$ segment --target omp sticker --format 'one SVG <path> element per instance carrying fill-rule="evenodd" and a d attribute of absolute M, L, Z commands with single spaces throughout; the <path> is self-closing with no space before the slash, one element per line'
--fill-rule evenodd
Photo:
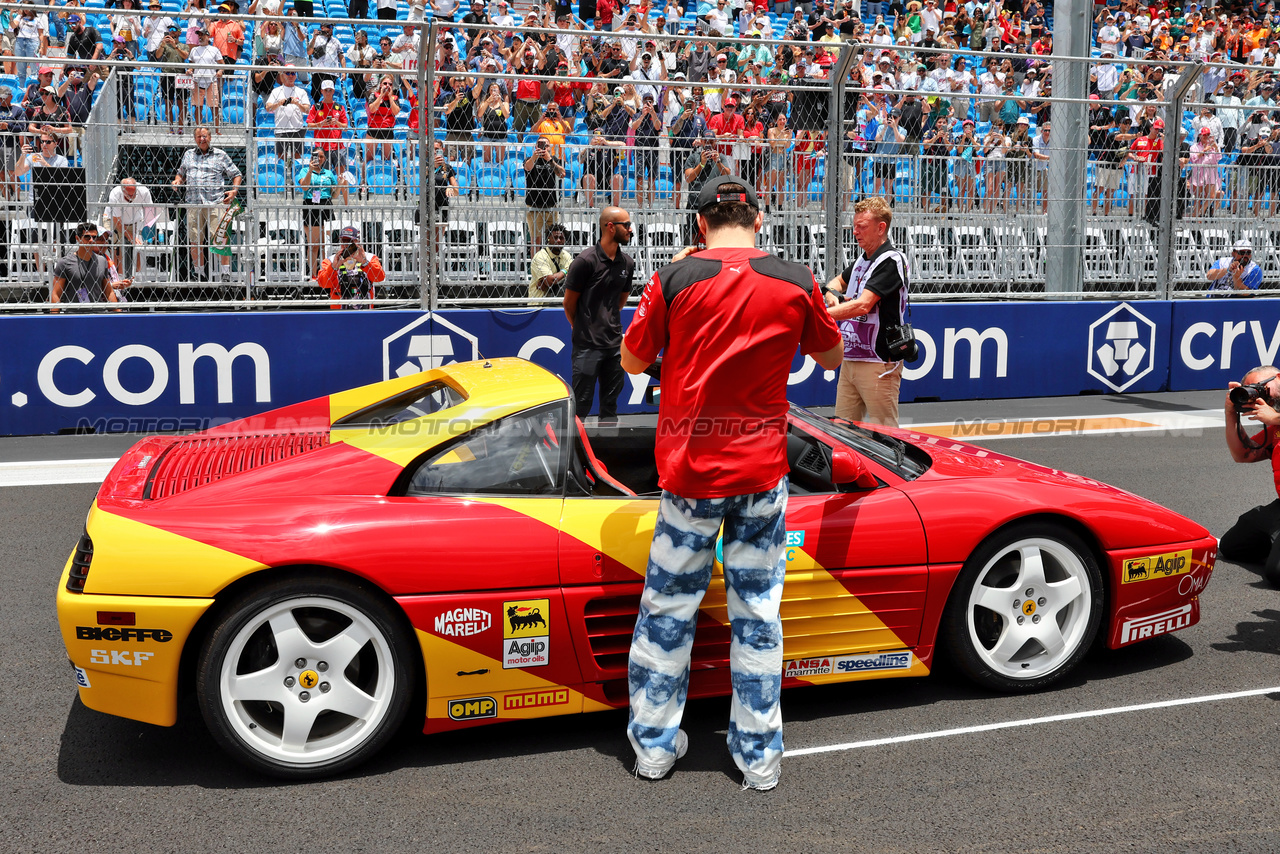
<path fill-rule="evenodd" d="M 1120 643 L 1123 644 L 1164 634 L 1184 628 L 1191 624 L 1192 604 L 1188 603 L 1173 609 L 1145 617 L 1126 620 L 1122 625 Z"/>
<path fill-rule="evenodd" d="M 1124 560 L 1122 575 L 1122 583 L 1128 583 L 1149 580 L 1155 578 L 1170 577 L 1187 574 L 1194 568 L 1191 549 L 1145 557 Z"/>
<path fill-rule="evenodd" d="M 536 599 L 504 602 L 503 665 L 504 669 L 543 666 L 549 664 L 549 626 L 546 618 L 549 613 L 549 599 Z"/>
<path fill-rule="evenodd" d="M 452 700 L 448 701 L 448 714 L 450 719 L 459 721 L 497 717 L 497 704 L 493 698 L 485 696 Z"/>

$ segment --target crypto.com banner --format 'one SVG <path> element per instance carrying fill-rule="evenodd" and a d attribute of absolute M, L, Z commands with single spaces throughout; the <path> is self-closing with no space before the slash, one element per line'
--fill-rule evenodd
<path fill-rule="evenodd" d="M 340 311 L 191 314 L 22 316 L 0 318 L 0 435 L 40 434 L 77 429 L 101 432 L 192 430 L 385 378 L 479 357 L 521 356 L 566 377 L 570 371 L 569 328 L 561 310 L 476 310 L 421 311 Z M 921 358 L 906 369 L 902 400 L 1034 397 L 1092 392 L 1147 392 L 1169 389 L 1171 347 L 1192 355 L 1174 368 L 1175 388 L 1216 387 L 1231 364 L 1214 371 L 1199 366 L 1212 354 L 1216 367 L 1231 335 L 1240 361 L 1247 342 L 1256 338 L 1274 353 L 1280 306 L 1275 301 L 1201 302 L 1188 308 L 1187 319 L 1198 318 L 1208 305 L 1220 313 L 1192 329 L 1174 321 L 1184 313 L 1170 302 L 1089 302 L 926 304 L 914 306 L 911 319 L 921 346 Z M 790 379 L 790 398 L 801 405 L 832 405 L 835 375 L 796 355 Z M 647 377 L 631 378 L 620 403 L 623 411 L 641 410 Z M 1264 316 L 1259 334 L 1247 321 Z"/>

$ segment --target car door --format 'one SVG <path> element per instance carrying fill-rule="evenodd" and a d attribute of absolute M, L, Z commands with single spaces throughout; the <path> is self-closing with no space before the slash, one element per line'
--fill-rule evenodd
<path fill-rule="evenodd" d="M 789 436 L 792 490 L 787 509 L 786 578 L 781 609 L 788 666 L 817 657 L 844 656 L 848 673 L 873 667 L 858 657 L 873 652 L 907 649 L 919 640 L 927 577 L 924 529 L 913 506 L 901 492 L 884 483 L 874 489 L 839 490 L 830 482 L 830 455 L 837 439 L 794 425 Z M 657 496 L 574 495 L 566 494 L 560 542 L 560 565 L 566 605 L 585 681 L 623 680 L 657 509 Z M 711 583 L 701 606 L 693 654 L 692 694 L 712 693 L 725 686 L 730 638 L 723 574 L 717 559 Z M 837 674 L 840 662 L 827 661 L 825 674 L 800 673 L 804 676 Z M 894 661 L 913 672 L 919 669 L 913 658 Z M 806 455 L 817 476 L 805 471 Z"/>
<path fill-rule="evenodd" d="M 582 711 L 582 695 L 559 689 L 581 680 L 560 592 L 557 543 L 563 493 L 566 404 L 554 404 L 503 418 L 444 445 L 411 467 L 403 496 L 393 499 L 399 512 L 420 514 L 419 552 L 412 560 L 436 575 L 447 574 L 434 588 L 449 591 L 397 597 L 416 629 L 428 669 L 428 721 L 459 722 L 482 717 L 520 717 Z"/>

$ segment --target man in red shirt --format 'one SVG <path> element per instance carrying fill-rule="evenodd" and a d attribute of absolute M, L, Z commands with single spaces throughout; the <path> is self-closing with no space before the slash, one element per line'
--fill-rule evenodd
<path fill-rule="evenodd" d="M 1154 165 L 1159 160 L 1163 147 L 1163 140 L 1160 136 L 1164 128 L 1163 120 L 1155 119 L 1149 127 L 1147 133 L 1134 139 L 1130 146 L 1129 160 L 1133 163 L 1128 180 L 1128 214 L 1133 217 L 1136 201 L 1141 205 L 1140 210 L 1145 212 L 1146 202 L 1149 180 L 1155 172 Z"/>
<path fill-rule="evenodd" d="M 663 353 L 663 385 L 656 439 L 656 460 L 663 489 L 630 656 L 628 737 L 637 755 L 636 777 L 661 779 L 687 750 L 688 736 L 680 729 L 699 605 L 710 581 L 715 541 L 723 523 L 723 564 L 733 636 L 730 652 L 733 691 L 727 743 L 748 789 L 768 790 L 777 786 L 783 745 L 779 699 L 782 675 L 782 633 L 779 611 L 785 566 L 783 548 L 788 487 L 786 384 L 797 347 L 830 371 L 841 365 L 842 341 L 810 270 L 753 248 L 763 221 L 754 191 L 734 178 L 708 180 L 694 206 L 708 249 L 690 257 L 691 249 L 677 255 L 677 262 L 657 271 L 646 287 L 621 349 L 622 368 L 633 375 L 644 371 Z"/>
<path fill-rule="evenodd" d="M 707 122 L 707 127 L 716 134 L 719 152 L 724 165 L 732 170 L 737 167 L 733 159 L 733 143 L 738 141 L 745 126 L 744 120 L 739 111 L 739 99 L 735 94 L 725 98 L 722 112 L 711 115 Z"/>

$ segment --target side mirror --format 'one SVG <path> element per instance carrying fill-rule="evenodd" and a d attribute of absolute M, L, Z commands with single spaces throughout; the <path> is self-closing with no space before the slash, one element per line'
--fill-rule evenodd
<path fill-rule="evenodd" d="M 852 484 L 862 488 L 877 488 L 879 483 L 873 474 L 867 470 L 861 458 L 846 448 L 835 448 L 832 453 L 831 474 L 833 483 L 837 485 Z"/>

